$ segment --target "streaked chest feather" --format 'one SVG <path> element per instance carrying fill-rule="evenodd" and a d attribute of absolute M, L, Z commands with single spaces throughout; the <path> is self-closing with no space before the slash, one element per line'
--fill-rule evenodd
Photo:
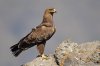
<path fill-rule="evenodd" d="M 42 30 L 45 32 L 55 32 L 56 28 L 55 30 L 55 27 L 50 27 L 42 26 Z"/>

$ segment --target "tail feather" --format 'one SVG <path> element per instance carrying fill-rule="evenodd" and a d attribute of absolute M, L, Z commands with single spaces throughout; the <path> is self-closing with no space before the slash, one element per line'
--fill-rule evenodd
<path fill-rule="evenodd" d="M 24 50 L 19 48 L 18 49 L 18 44 L 16 44 L 10 47 L 10 48 L 12 52 L 12 54 L 16 57 Z"/>
<path fill-rule="evenodd" d="M 10 48 L 12 52 L 13 52 L 18 50 L 18 44 L 16 44 L 10 47 Z"/>
<path fill-rule="evenodd" d="M 16 50 L 18 51 L 13 52 L 13 54 L 16 58 L 23 50 L 21 49 Z"/>
<path fill-rule="evenodd" d="M 19 43 L 14 45 L 10 47 L 11 50 L 13 55 L 16 57 L 24 50 L 26 50 L 36 45 L 35 43 L 28 44 L 25 42 L 24 42 L 20 45 L 22 45 L 19 49 Z M 22 47 L 22 48 L 21 49 L 21 47 Z"/>

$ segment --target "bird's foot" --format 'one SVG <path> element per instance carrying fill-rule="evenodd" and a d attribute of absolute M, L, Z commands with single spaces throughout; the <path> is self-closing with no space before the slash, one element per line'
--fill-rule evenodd
<path fill-rule="evenodd" d="M 49 59 L 47 55 L 42 54 L 42 59 L 45 60 L 43 59 L 48 60 Z"/>
<path fill-rule="evenodd" d="M 39 55 L 36 57 L 41 57 L 43 61 L 44 60 L 48 60 L 49 59 L 47 55 L 41 54 L 43 55 Z"/>
<path fill-rule="evenodd" d="M 39 57 L 43 57 L 40 55 L 36 56 Z"/>

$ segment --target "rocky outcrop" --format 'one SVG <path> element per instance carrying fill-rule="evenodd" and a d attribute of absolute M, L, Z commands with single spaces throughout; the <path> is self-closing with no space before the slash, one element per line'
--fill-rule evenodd
<path fill-rule="evenodd" d="M 37 58 L 32 61 L 25 64 L 22 66 L 100 66 L 100 41 L 88 42 L 80 44 L 78 44 L 74 42 L 67 40 L 66 40 L 62 42 L 56 49 L 54 54 L 48 56 L 48 59 L 42 59 L 41 57 Z"/>
<path fill-rule="evenodd" d="M 49 55 L 47 59 L 46 59 L 39 57 L 30 62 L 27 63 L 21 66 L 58 66 L 56 63 L 55 59 L 51 54 L 50 57 Z"/>

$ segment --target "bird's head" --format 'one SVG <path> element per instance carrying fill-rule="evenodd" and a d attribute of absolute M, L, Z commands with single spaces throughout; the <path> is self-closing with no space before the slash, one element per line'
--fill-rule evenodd
<path fill-rule="evenodd" d="M 53 14 L 57 12 L 55 8 L 47 8 L 45 11 L 45 13 L 49 13 L 53 15 Z"/>
<path fill-rule="evenodd" d="M 43 22 L 53 22 L 53 14 L 56 13 L 56 9 L 54 8 L 47 8 L 44 13 L 43 18 Z"/>

